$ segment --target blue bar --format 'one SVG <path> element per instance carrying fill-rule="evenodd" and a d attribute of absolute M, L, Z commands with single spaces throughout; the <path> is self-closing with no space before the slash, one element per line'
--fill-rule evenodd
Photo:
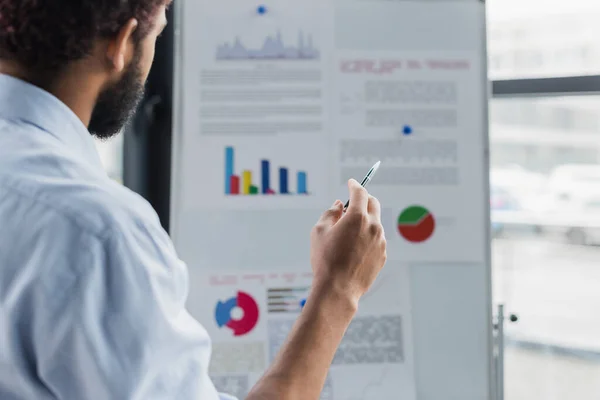
<path fill-rule="evenodd" d="M 297 183 L 298 189 L 297 187 L 298 194 L 307 194 L 307 176 L 305 172 L 301 171 L 297 173 Z"/>
<path fill-rule="evenodd" d="M 280 193 L 283 194 L 289 194 L 288 187 L 288 169 L 286 168 L 281 168 L 279 169 L 279 173 Z"/>
<path fill-rule="evenodd" d="M 270 187 L 270 164 L 268 160 L 262 160 L 261 163 L 262 188 L 262 193 L 264 194 L 268 194 Z"/>
<path fill-rule="evenodd" d="M 234 148 L 230 146 L 225 148 L 225 194 L 227 195 L 231 194 L 231 177 L 234 173 Z"/>

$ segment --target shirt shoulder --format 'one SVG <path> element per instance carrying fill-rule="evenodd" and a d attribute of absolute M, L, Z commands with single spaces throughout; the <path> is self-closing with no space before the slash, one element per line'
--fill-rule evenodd
<path fill-rule="evenodd" d="M 119 269 L 118 259 L 122 253 L 130 253 L 140 260 L 150 257 L 176 265 L 180 262 L 168 235 L 163 229 L 155 212 L 149 203 L 139 195 L 105 176 L 90 173 L 67 155 L 46 153 L 47 161 L 38 154 L 38 163 L 33 166 L 3 169 L 0 175 L 0 225 L 5 228 L 0 233 L 0 265 L 3 265 L 2 275 L 30 273 L 31 287 L 43 283 L 49 294 L 56 290 L 69 291 L 77 280 L 94 273 L 94 267 Z M 139 274 L 146 274 L 148 266 L 140 261 L 131 267 Z"/>
<path fill-rule="evenodd" d="M 29 213 L 29 230 L 40 230 L 43 236 L 56 234 L 60 232 L 69 231 L 76 234 L 84 234 L 103 242 L 115 234 L 127 235 L 136 232 L 144 233 L 154 240 L 168 241 L 167 234 L 163 230 L 157 215 L 153 208 L 144 198 L 115 182 L 91 182 L 63 180 L 56 180 L 52 182 L 39 182 L 30 186 L 25 182 L 4 182 L 3 190 L 6 197 L 14 197 L 14 201 L 22 203 L 20 208 L 16 203 L 13 216 Z M 12 225 L 19 224 L 18 220 L 13 220 Z M 28 202 L 31 208 L 26 209 Z M 37 216 L 31 221 L 32 216 Z"/>
<path fill-rule="evenodd" d="M 101 171 L 94 170 L 76 156 L 49 143 L 40 143 L 36 138 L 22 147 L 13 143 L 9 157 L 0 160 L 0 225 L 6 228 L 0 232 L 0 265 L 5 265 L 1 275 L 29 273 L 31 286 L 42 284 L 50 294 L 55 290 L 69 292 L 78 280 L 92 276 L 96 267 L 122 273 L 120 260 L 126 254 L 138 261 L 129 265 L 131 273 L 146 275 L 161 267 L 147 261 L 155 260 L 165 265 L 177 265 L 170 275 L 178 281 L 185 280 L 185 272 L 168 235 L 162 227 L 155 211 L 143 197 L 114 181 Z"/>
<path fill-rule="evenodd" d="M 30 204 L 28 211 L 38 213 L 45 216 L 41 221 L 63 225 L 101 238 L 113 230 L 121 230 L 135 227 L 160 231 L 161 227 L 157 214 L 147 200 L 138 194 L 105 176 L 90 175 L 83 169 L 79 170 L 73 161 L 56 155 L 53 160 L 59 169 L 69 170 L 68 172 L 56 174 L 36 171 L 19 172 L 10 174 L 0 174 L 0 198 L 8 203 L 12 201 L 15 208 L 19 209 L 19 202 L 24 200 Z M 3 218 L 16 217 L 12 213 Z M 16 225 L 19 221 L 13 221 Z"/>

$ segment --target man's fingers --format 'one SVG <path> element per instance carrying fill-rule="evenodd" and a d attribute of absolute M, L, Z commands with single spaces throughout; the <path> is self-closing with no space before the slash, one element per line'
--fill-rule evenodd
<path fill-rule="evenodd" d="M 348 186 L 350 197 L 350 202 L 349 206 L 347 210 L 348 213 L 367 213 L 367 211 L 369 196 L 367 190 L 363 187 L 354 179 L 350 179 L 348 182 Z"/>
<path fill-rule="evenodd" d="M 368 200 L 368 207 L 367 207 L 369 215 L 375 219 L 378 223 L 381 223 L 381 207 L 380 203 L 376 197 L 369 195 Z"/>
<path fill-rule="evenodd" d="M 319 221 L 319 225 L 324 226 L 331 226 L 338 222 L 341 217 L 342 217 L 343 213 L 343 204 L 340 200 L 336 200 L 332 206 L 332 207 L 325 211 L 322 215 Z"/>

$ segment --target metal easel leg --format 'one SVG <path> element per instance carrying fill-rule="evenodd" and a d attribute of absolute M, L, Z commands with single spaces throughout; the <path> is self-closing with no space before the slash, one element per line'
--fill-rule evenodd
<path fill-rule="evenodd" d="M 496 326 L 496 355 L 495 359 L 496 371 L 496 400 L 504 400 L 504 318 L 504 305 L 498 305 L 498 310 Z"/>

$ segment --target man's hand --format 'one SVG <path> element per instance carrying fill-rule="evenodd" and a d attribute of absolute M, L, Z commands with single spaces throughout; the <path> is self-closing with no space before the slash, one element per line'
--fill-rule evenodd
<path fill-rule="evenodd" d="M 357 303 L 360 298 L 370 287 L 386 262 L 386 242 L 381 221 L 381 210 L 379 201 L 368 193 L 356 180 L 350 180 L 348 184 L 350 195 L 350 204 L 344 214 L 342 201 L 336 201 L 332 207 L 324 213 L 314 228 L 311 235 L 311 262 L 314 274 L 314 288 L 328 288 L 335 291 L 339 294 L 347 295 L 350 300 Z"/>
<path fill-rule="evenodd" d="M 268 371 L 247 396 L 245 400 L 318 400 L 324 384 L 331 362 L 347 328 L 355 314 L 360 297 L 369 289 L 386 261 L 386 243 L 381 223 L 379 202 L 354 180 L 349 181 L 350 204 L 345 214 L 342 203 L 338 201 L 324 213 L 312 231 L 311 261 L 314 273 L 313 288 L 305 306 L 286 342 Z"/>

